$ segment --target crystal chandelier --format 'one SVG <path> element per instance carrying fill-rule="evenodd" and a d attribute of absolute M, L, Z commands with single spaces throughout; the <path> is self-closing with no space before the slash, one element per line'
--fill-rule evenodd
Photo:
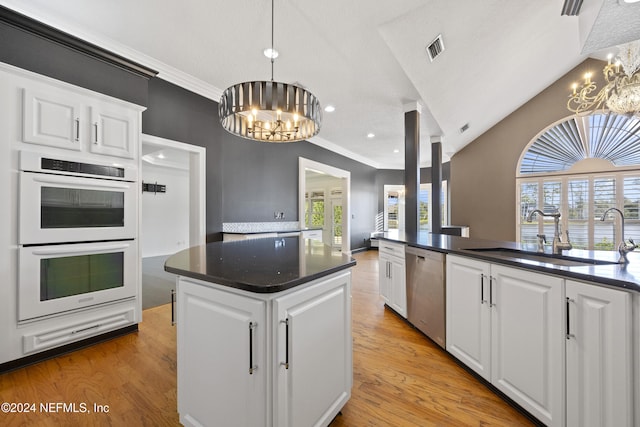
<path fill-rule="evenodd" d="M 219 105 L 219 117 L 221 125 L 229 132 L 240 137 L 263 142 L 280 143 L 301 141 L 312 137 L 318 133 L 321 125 L 322 111 L 318 99 L 308 90 L 297 85 L 278 82 L 273 81 L 274 59 L 278 55 L 274 53 L 274 0 L 272 0 L 271 33 L 271 49 L 269 53 L 271 60 L 271 81 L 254 81 L 239 83 L 227 88 L 222 94 Z"/>
<path fill-rule="evenodd" d="M 577 83 L 573 83 L 573 91 L 568 100 L 567 109 L 578 114 L 584 114 L 607 107 L 610 111 L 620 114 L 632 115 L 640 112 L 640 39 L 619 47 L 618 56 L 613 64 L 611 60 L 612 54 L 608 58 L 608 63 L 603 70 L 606 85 L 596 94 L 596 85 L 591 80 L 591 73 L 585 74 L 584 81 L 579 87 Z"/>

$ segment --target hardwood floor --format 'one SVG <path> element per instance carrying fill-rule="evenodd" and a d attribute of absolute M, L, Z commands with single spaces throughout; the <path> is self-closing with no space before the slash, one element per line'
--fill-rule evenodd
<path fill-rule="evenodd" d="M 447 354 L 383 305 L 377 290 L 377 251 L 355 254 L 358 264 L 354 270 L 353 285 L 354 382 L 351 399 L 331 427 L 352 426 L 523 426 L 532 424 L 454 362 Z M 36 404 L 36 412 L 17 414 L 0 413 L 0 426 L 179 426 L 176 408 L 176 330 L 170 324 L 170 304 L 146 310 L 138 332 L 117 338 L 15 371 L 0 375 L 0 402 Z M 77 411 L 85 404 L 91 413 L 69 413 L 60 408 L 58 413 L 44 413 L 39 406 L 51 403 L 75 404 Z M 94 413 L 94 405 L 108 405 L 108 413 Z"/>

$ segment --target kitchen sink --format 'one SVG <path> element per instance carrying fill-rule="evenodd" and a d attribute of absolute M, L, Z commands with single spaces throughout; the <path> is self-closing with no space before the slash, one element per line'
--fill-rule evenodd
<path fill-rule="evenodd" d="M 551 254 L 545 253 L 533 252 L 510 248 L 497 247 L 499 248 L 477 248 L 467 249 L 470 251 L 481 253 L 485 255 L 500 258 L 505 258 L 532 261 L 562 266 L 575 266 L 598 265 L 608 265 L 617 264 L 617 261 L 611 261 L 587 258 Z"/>

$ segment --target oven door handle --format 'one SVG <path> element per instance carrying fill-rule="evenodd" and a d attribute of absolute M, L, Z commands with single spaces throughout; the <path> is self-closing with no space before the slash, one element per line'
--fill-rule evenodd
<path fill-rule="evenodd" d="M 80 249 L 79 250 L 76 244 L 74 248 L 66 247 L 50 247 L 39 249 L 32 250 L 31 253 L 34 255 L 51 255 L 66 254 L 90 252 L 95 253 L 96 251 L 103 252 L 109 252 L 113 251 L 124 250 L 130 247 L 130 244 L 126 243 L 121 244 L 101 245 L 91 245 L 85 246 Z"/>
<path fill-rule="evenodd" d="M 37 176 L 31 177 L 34 182 L 48 183 L 68 185 L 76 185 L 84 187 L 88 187 L 90 186 L 102 188 L 108 188 L 127 189 L 131 188 L 131 184 L 122 182 L 99 180 L 90 178 L 76 177 L 59 177 L 51 175 L 43 176 Z"/>

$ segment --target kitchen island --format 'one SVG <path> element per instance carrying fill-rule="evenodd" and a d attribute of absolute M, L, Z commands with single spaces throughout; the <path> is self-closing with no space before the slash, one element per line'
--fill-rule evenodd
<path fill-rule="evenodd" d="M 567 250 L 561 254 L 539 253 L 536 248 L 514 243 L 423 233 L 411 235 L 390 232 L 381 237 L 381 248 L 387 245 L 399 252 L 404 245 L 445 254 L 446 351 L 505 398 L 515 403 L 547 426 L 640 426 L 640 253 L 628 253 L 629 264 L 618 264 L 618 252 Z"/>
<path fill-rule="evenodd" d="M 165 264 L 165 271 L 177 274 L 178 408 L 181 423 L 185 425 L 266 426 L 294 425 L 299 426 L 327 426 L 350 398 L 352 382 L 351 292 L 351 268 L 356 263 L 350 256 L 335 252 L 320 242 L 299 237 L 277 237 L 242 241 L 220 242 L 189 248 L 170 257 Z"/>

